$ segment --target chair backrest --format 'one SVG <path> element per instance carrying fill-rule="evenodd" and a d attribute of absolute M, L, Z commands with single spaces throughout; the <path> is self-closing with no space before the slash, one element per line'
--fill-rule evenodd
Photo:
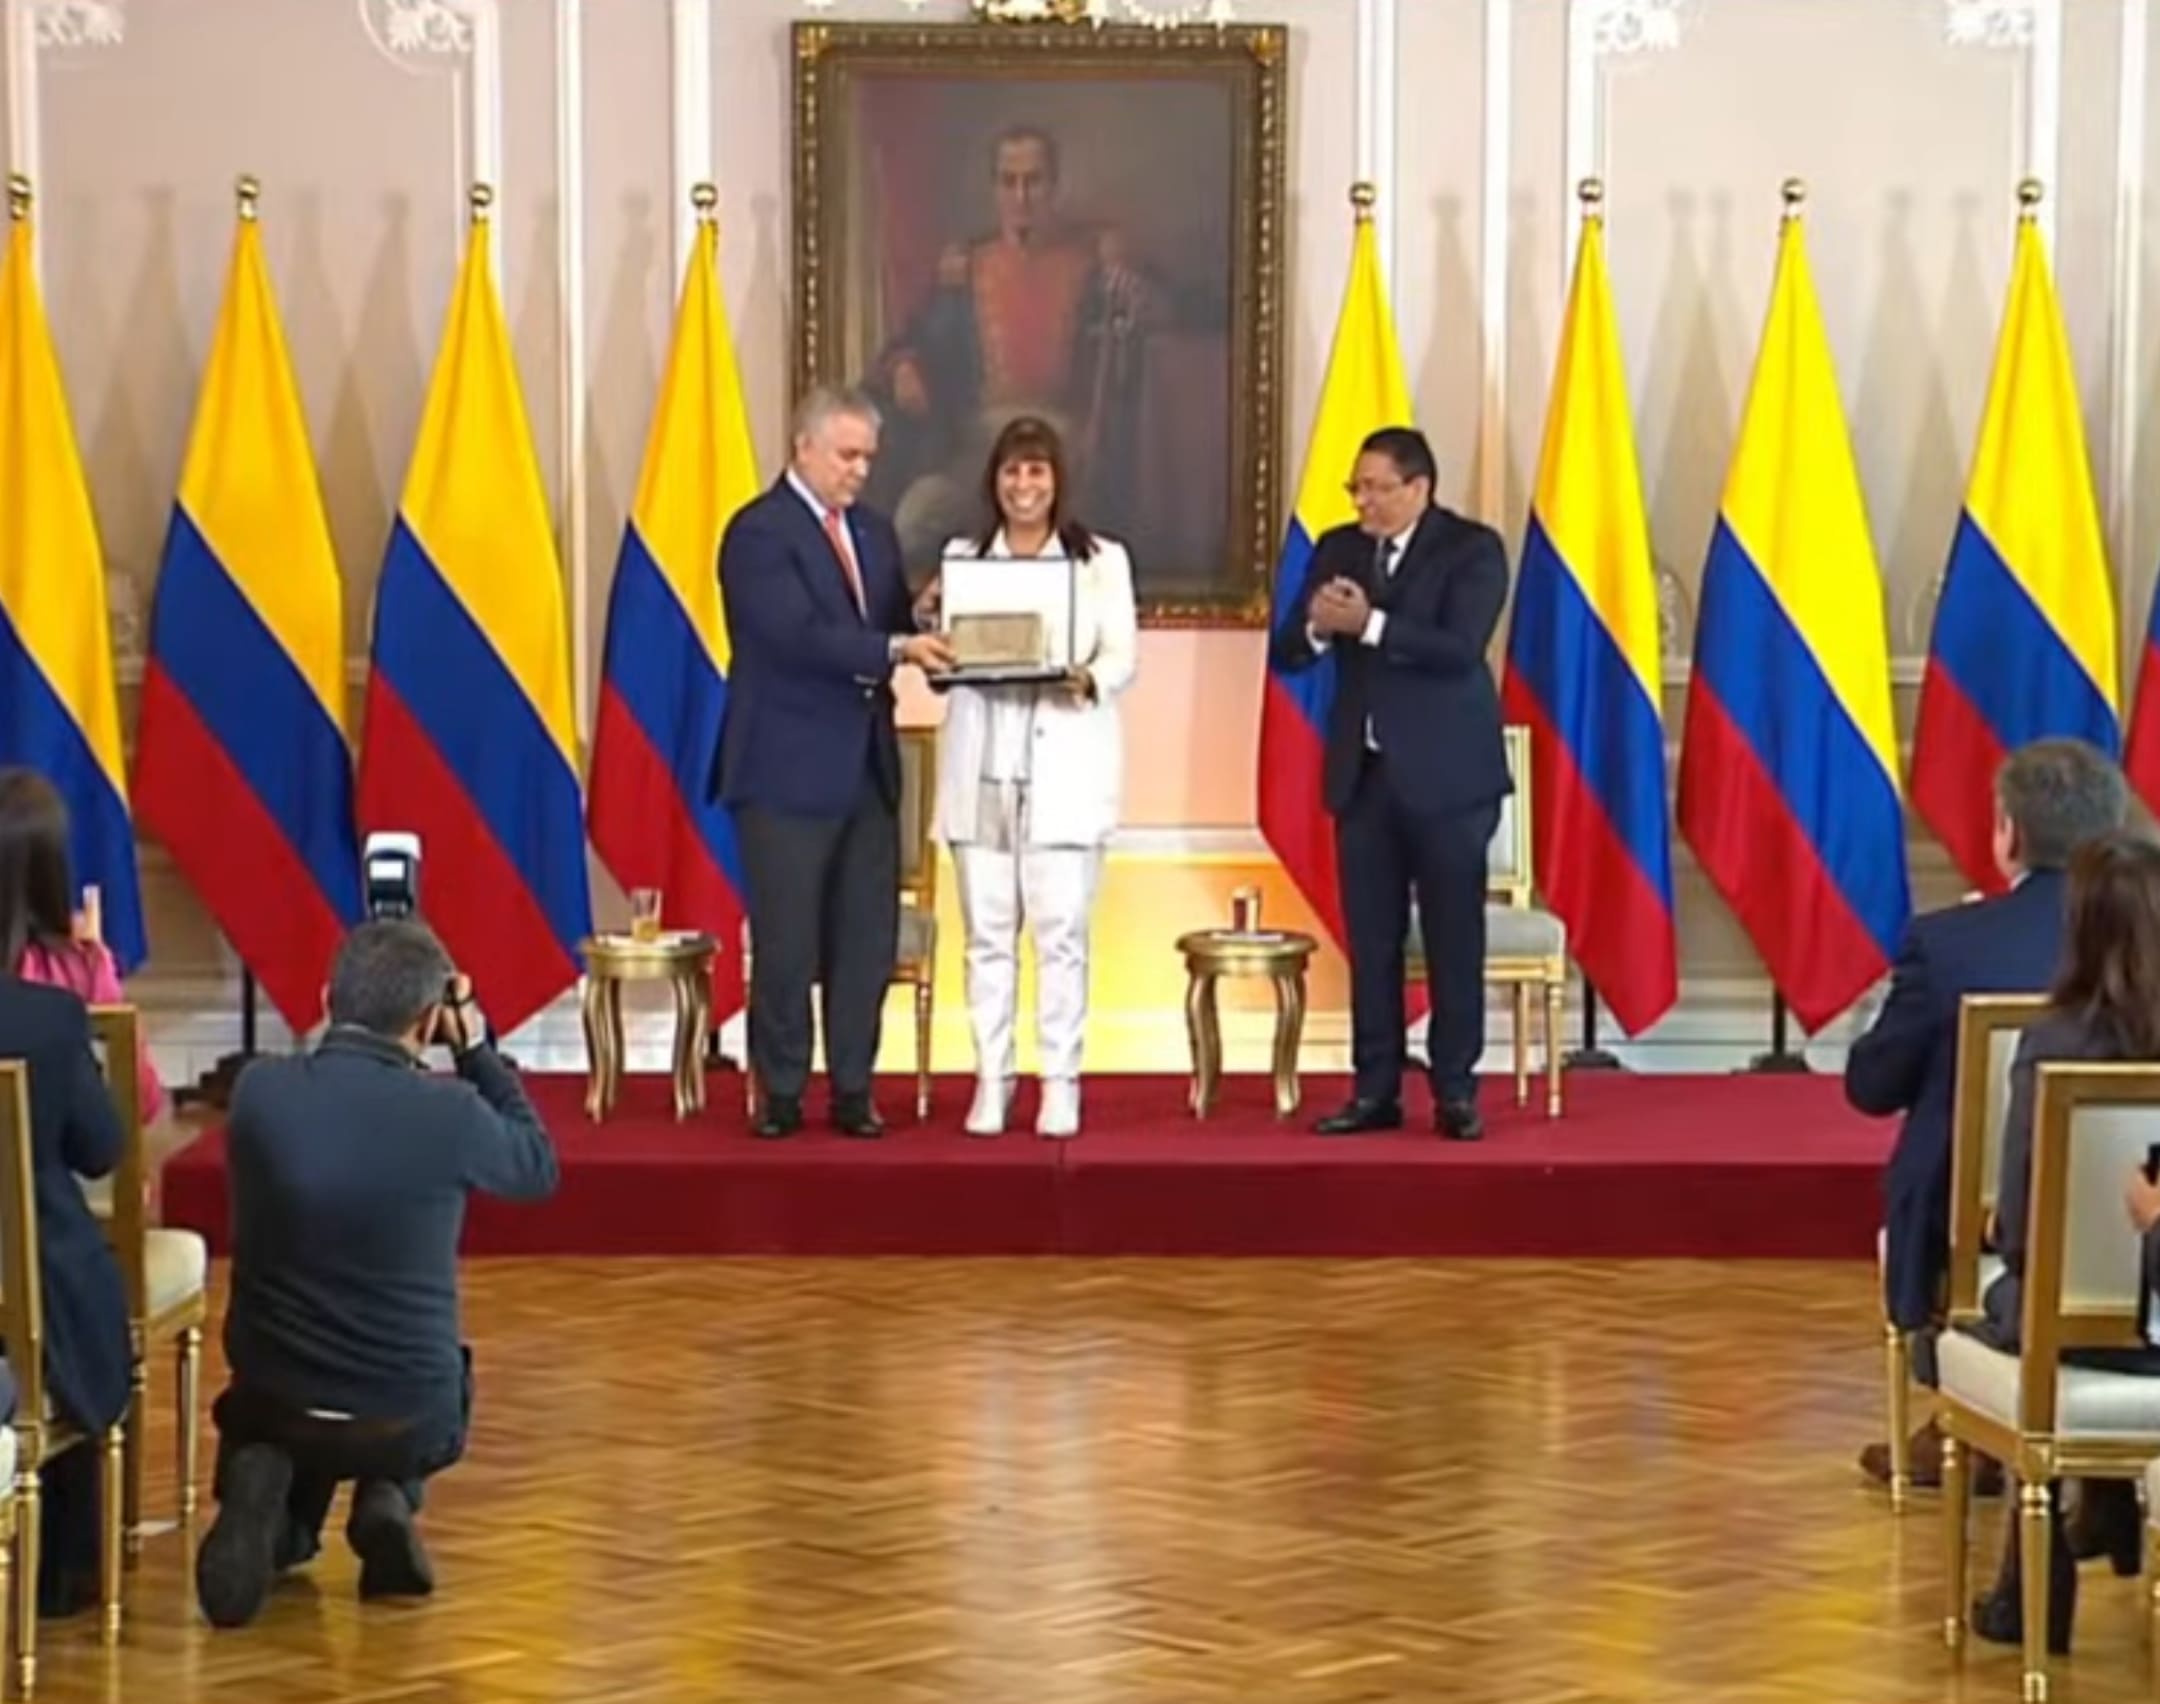
<path fill-rule="evenodd" d="M 2160 1064 L 2044 1063 L 2037 1071 L 2032 1207 L 2029 1220 L 2021 1334 L 2024 1370 L 2020 1383 L 2020 1430 L 2044 1434 L 2055 1429 L 2056 1358 L 2065 1350 L 2141 1346 L 2142 1240 L 2125 1213 L 2124 1188 L 2131 1173 L 2160 1143 Z"/>
<path fill-rule="evenodd" d="M 1952 1125 L 1952 1183 L 1950 1225 L 1949 1312 L 1953 1319 L 1977 1317 L 1980 1307 L 1979 1263 L 1985 1224 L 1999 1194 L 2000 1162 L 2012 1064 L 2023 1030 L 2048 1010 L 2047 996 L 2036 994 L 1966 995 L 1959 1016 Z"/>
<path fill-rule="evenodd" d="M 908 728 L 900 731 L 901 785 L 898 818 L 901 900 L 927 910 L 935 907 L 936 847 L 932 829 L 935 808 L 937 731 L 932 728 Z"/>
<path fill-rule="evenodd" d="M 15 1422 L 29 1460 L 38 1461 L 47 1399 L 43 1352 L 43 1324 L 38 1231 L 32 1175 L 32 1136 L 27 1063 L 0 1059 L 0 1333 L 18 1392 Z"/>
<path fill-rule="evenodd" d="M 118 1114 L 123 1137 L 121 1157 L 113 1175 L 113 1203 L 108 1235 L 123 1275 L 131 1316 L 139 1321 L 148 1311 L 147 1245 L 149 1170 L 139 1074 L 140 1018 L 132 1004 L 93 1005 L 89 1012 L 92 1034 L 105 1082 Z"/>
<path fill-rule="evenodd" d="M 1487 850 L 1487 890 L 1490 897 L 1517 908 L 1528 908 L 1532 902 L 1533 878 L 1532 829 L 1532 766 L 1530 732 L 1525 725 L 1509 725 L 1503 729 L 1507 765 L 1514 791 L 1500 801 L 1500 816 Z"/>

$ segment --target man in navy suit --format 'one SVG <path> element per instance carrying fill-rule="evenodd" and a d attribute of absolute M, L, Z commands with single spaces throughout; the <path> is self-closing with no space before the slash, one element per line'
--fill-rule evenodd
<path fill-rule="evenodd" d="M 2120 769 L 2097 749 L 2076 740 L 2041 740 L 2021 748 L 2004 761 L 1996 780 L 1994 858 L 2011 888 L 2002 895 L 1917 916 L 1910 924 L 1894 967 L 1888 996 L 1870 1029 L 1850 1049 L 1845 1077 L 1846 1097 L 1856 1109 L 1875 1116 L 1904 1115 L 1886 1173 L 1885 1303 L 1889 1319 L 1902 1329 L 1923 1333 L 1915 1360 L 1918 1377 L 1933 1385 L 1933 1338 L 1947 1265 L 1953 1098 L 1960 1005 L 1966 994 L 2040 992 L 2053 983 L 2061 956 L 2065 865 L 2078 844 L 2122 826 L 2129 803 Z M 1913 1441 L 1913 1477 L 1916 1484 L 1939 1484 L 1940 1438 L 1931 1421 Z M 1889 1480 L 1889 1448 L 1875 1443 L 1862 1452 L 1862 1470 L 1881 1483 Z"/>
<path fill-rule="evenodd" d="M 1399 1128 L 1405 1027 L 1404 964 L 1410 894 L 1416 893 L 1432 1000 L 1427 1049 L 1438 1131 L 1454 1140 L 1475 1140 L 1482 1134 L 1473 1071 L 1483 1044 L 1486 852 L 1510 787 L 1500 710 L 1487 650 L 1507 597 L 1506 553 L 1497 532 L 1433 504 L 1436 465 L 1427 439 L 1413 429 L 1395 426 L 1372 433 L 1362 445 L 1349 487 L 1359 518 L 1317 540 L 1296 616 L 1277 631 L 1271 647 L 1277 668 L 1296 671 L 1332 655 L 1338 673 L 1324 751 L 1323 792 L 1335 822 L 1339 877 L 1352 974 L 1354 1098 L 1314 1127 L 1326 1136 Z"/>
<path fill-rule="evenodd" d="M 859 395 L 819 389 L 806 396 L 795 416 L 790 467 L 770 490 L 737 511 L 722 541 L 719 576 L 732 647 L 728 702 L 715 769 L 716 796 L 731 810 L 742 855 L 753 949 L 748 1020 L 750 1064 L 764 1092 L 755 1134 L 778 1139 L 799 1129 L 811 1054 L 810 987 L 820 983 L 834 1124 L 845 1136 L 876 1137 L 883 1129 L 870 1094 L 884 996 L 893 970 L 898 920 L 897 810 L 901 781 L 891 673 L 902 662 L 939 672 L 952 664 L 950 646 L 940 635 L 917 632 L 893 526 L 884 516 L 855 505 L 878 449 L 879 421 L 875 406 Z"/>

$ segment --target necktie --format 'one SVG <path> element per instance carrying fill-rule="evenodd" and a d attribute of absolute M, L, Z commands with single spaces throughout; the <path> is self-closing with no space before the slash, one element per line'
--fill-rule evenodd
<path fill-rule="evenodd" d="M 866 600 L 858 566 L 855 560 L 842 519 L 838 511 L 827 509 L 823 515 L 824 530 L 844 572 L 850 592 L 859 612 L 866 615 Z"/>
<path fill-rule="evenodd" d="M 1378 552 L 1378 584 L 1384 588 L 1391 580 L 1397 548 L 1397 543 L 1393 538 L 1381 540 Z"/>

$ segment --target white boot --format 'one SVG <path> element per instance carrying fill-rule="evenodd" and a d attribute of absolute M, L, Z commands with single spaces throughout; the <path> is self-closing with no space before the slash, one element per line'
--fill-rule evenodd
<path fill-rule="evenodd" d="M 1041 1085 L 1041 1099 L 1036 1128 L 1037 1134 L 1048 1138 L 1065 1139 L 1077 1136 L 1080 1128 L 1080 1092 L 1077 1078 L 1045 1078 Z"/>
<path fill-rule="evenodd" d="M 965 1131 L 972 1136 L 996 1136 L 1004 1131 L 1013 1091 L 1012 1079 L 996 1077 L 979 1077 L 972 1104 L 964 1124 Z"/>

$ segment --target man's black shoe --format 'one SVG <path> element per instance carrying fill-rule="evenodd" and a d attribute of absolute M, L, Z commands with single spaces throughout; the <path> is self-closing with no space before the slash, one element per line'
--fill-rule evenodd
<path fill-rule="evenodd" d="M 1447 1101 L 1440 1104 L 1434 1114 L 1434 1129 L 1450 1140 L 1472 1142 L 1480 1140 L 1484 1133 L 1484 1124 L 1475 1104 L 1467 1101 Z"/>
<path fill-rule="evenodd" d="M 835 1129 L 842 1136 L 861 1139 L 874 1139 L 882 1136 L 886 1127 L 867 1094 L 839 1096 L 834 1103 L 833 1120 Z"/>
<path fill-rule="evenodd" d="M 802 1127 L 802 1113 L 799 1101 L 791 1098 L 769 1097 L 764 1102 L 752 1127 L 753 1136 L 763 1139 L 781 1139 L 793 1134 Z"/>
<path fill-rule="evenodd" d="M 1315 1132 L 1324 1136 L 1351 1135 L 1400 1129 L 1403 1121 L 1399 1102 L 1353 1099 L 1335 1113 L 1322 1117 L 1312 1126 Z"/>
<path fill-rule="evenodd" d="M 195 1558 L 197 1595 L 206 1619 L 221 1629 L 245 1626 L 259 1614 L 273 1579 L 278 1542 L 288 1519 L 287 1504 L 293 1477 L 292 1459 L 282 1450 L 264 1444 L 249 1444 L 234 1452 L 220 1477 L 218 1513 Z"/>
<path fill-rule="evenodd" d="M 431 1564 L 414 1524 L 412 1506 L 399 1486 L 385 1480 L 364 1481 L 355 1488 L 346 1537 L 362 1563 L 358 1592 L 363 1599 L 386 1597 L 423 1597 L 432 1594 L 435 1583 Z"/>

